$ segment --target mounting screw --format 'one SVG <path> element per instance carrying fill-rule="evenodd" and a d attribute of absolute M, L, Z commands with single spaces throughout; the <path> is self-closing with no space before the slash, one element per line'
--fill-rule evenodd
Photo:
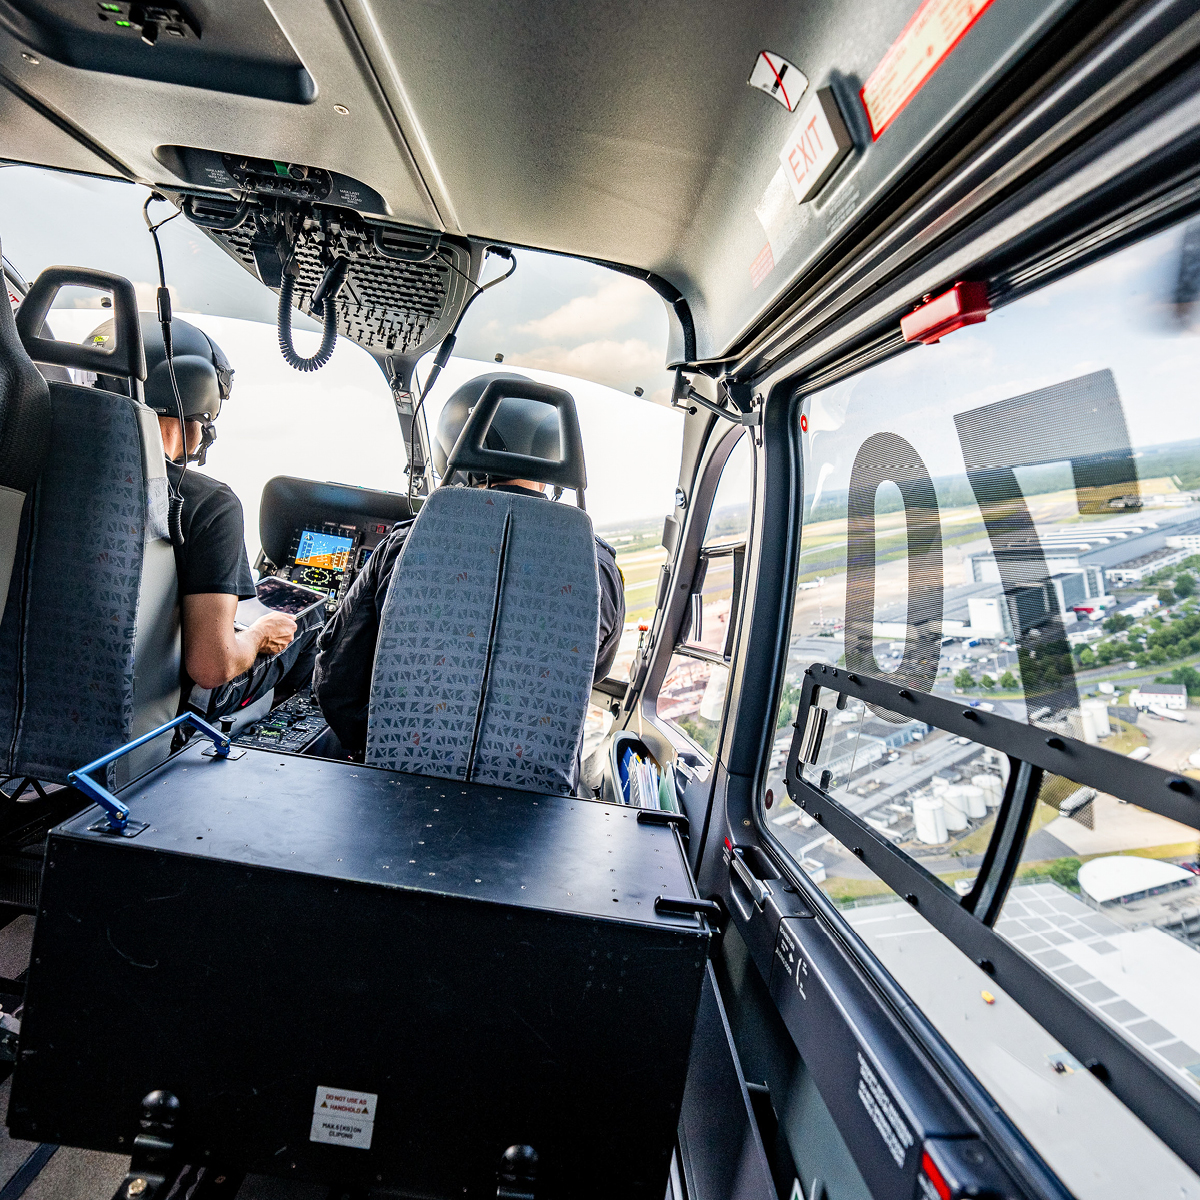
<path fill-rule="evenodd" d="M 1173 777 L 1167 781 L 1167 787 L 1176 792 L 1187 793 L 1191 791 L 1191 787 L 1187 780 L 1177 777 Z"/>
<path fill-rule="evenodd" d="M 977 959 L 977 965 L 987 974 L 994 977 L 995 973 L 995 966 L 991 961 L 985 958 Z"/>
<path fill-rule="evenodd" d="M 341 116 L 345 116 L 349 115 L 349 109 L 345 106 L 341 104 L 335 104 L 333 107 L 335 113 Z"/>
<path fill-rule="evenodd" d="M 910 893 L 904 896 L 905 901 L 915 908 L 919 906 L 918 898 L 916 894 Z"/>
<path fill-rule="evenodd" d="M 1100 1060 L 1092 1058 L 1086 1061 L 1084 1065 L 1096 1078 L 1102 1082 L 1107 1082 L 1109 1078 L 1109 1073 L 1107 1069 Z"/>
<path fill-rule="evenodd" d="M 852 853 L 859 857 L 860 859 L 864 857 L 864 853 L 863 848 L 859 846 L 852 847 Z"/>
<path fill-rule="evenodd" d="M 751 825 L 751 821 L 748 819 L 743 819 L 743 826 L 749 827 Z"/>
<path fill-rule="evenodd" d="M 859 679 L 855 674 L 851 673 L 846 675 L 847 680 L 855 684 L 859 683 Z"/>
<path fill-rule="evenodd" d="M 1045 740 L 1045 744 L 1051 748 L 1058 750 L 1061 750 L 1065 748 L 1065 743 L 1061 738 L 1055 737 L 1047 737 Z"/>
<path fill-rule="evenodd" d="M 36 56 L 30 53 L 22 51 L 21 54 L 21 58 L 32 65 L 40 65 L 40 59 Z"/>
<path fill-rule="evenodd" d="M 974 721 L 979 719 L 978 715 L 974 709 L 965 709 L 962 713 L 963 718 Z"/>

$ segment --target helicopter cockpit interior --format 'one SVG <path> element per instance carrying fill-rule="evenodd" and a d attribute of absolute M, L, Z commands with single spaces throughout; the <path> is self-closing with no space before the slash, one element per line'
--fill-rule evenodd
<path fill-rule="evenodd" d="M 884 0 L 839 5 L 328 0 L 0 0 L 0 464 L 0 1200 L 662 1200 L 1106 1200 L 1200 1196 L 1200 413 L 1200 12 L 1196 0 Z M 194 568 L 220 513 L 228 571 Z M 230 669 L 202 670 L 202 635 Z"/>

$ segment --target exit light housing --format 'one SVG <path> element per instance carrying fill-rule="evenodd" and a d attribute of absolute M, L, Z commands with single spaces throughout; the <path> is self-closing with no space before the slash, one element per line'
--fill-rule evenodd
<path fill-rule="evenodd" d="M 944 336 L 964 326 L 984 321 L 992 310 L 988 301 L 986 284 L 979 282 L 960 282 L 946 292 L 925 302 L 912 312 L 901 318 L 901 329 L 906 342 L 919 341 L 926 344 L 935 344 Z"/>

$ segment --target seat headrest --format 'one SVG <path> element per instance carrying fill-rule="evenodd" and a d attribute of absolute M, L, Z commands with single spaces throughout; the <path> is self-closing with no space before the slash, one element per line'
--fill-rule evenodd
<path fill-rule="evenodd" d="M 147 367 L 139 322 L 136 296 L 132 283 L 118 275 L 82 267 L 52 266 L 44 270 L 34 282 L 17 313 L 16 328 L 27 353 L 36 362 L 48 363 L 106 375 L 146 381 Z M 65 286 L 85 286 L 108 292 L 112 295 L 115 344 L 111 346 L 82 345 L 42 338 L 41 332 L 52 304 L 60 289 Z"/>
<path fill-rule="evenodd" d="M 580 499 L 586 486 L 586 472 L 581 435 L 574 398 L 565 390 L 523 378 L 515 376 L 495 379 L 487 385 L 466 422 L 447 460 L 447 475 L 457 471 L 503 479 L 525 479 L 574 490 Z M 557 459 L 487 448 L 484 443 L 492 420 L 501 404 L 506 398 L 538 402 L 555 410 L 558 420 Z M 547 437 L 543 442 L 548 448 L 555 439 Z"/>

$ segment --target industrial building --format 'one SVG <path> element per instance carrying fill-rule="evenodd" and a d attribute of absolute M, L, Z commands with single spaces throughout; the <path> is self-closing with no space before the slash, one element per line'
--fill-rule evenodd
<path fill-rule="evenodd" d="M 1200 521 L 1196 505 L 1188 502 L 1177 510 L 1159 511 L 1154 518 L 1123 518 L 1038 530 L 1038 544 L 1052 578 L 1060 581 L 1055 587 L 1061 601 L 1065 593 L 1074 598 L 1074 607 L 1105 594 L 1108 585 L 1136 584 L 1157 571 L 1177 564 L 1200 549 Z M 975 583 L 1002 582 L 994 552 L 988 549 L 963 557 L 967 580 Z M 1063 576 L 1080 575 L 1080 582 L 1067 584 Z"/>
<path fill-rule="evenodd" d="M 1169 892 L 1196 886 L 1197 877 L 1175 864 L 1160 860 L 1133 855 L 1113 855 L 1090 860 L 1079 868 L 1079 884 L 1084 895 L 1098 906 L 1117 904 L 1125 905 Z"/>
<path fill-rule="evenodd" d="M 1172 710 L 1185 710 L 1188 705 L 1188 696 L 1186 687 L 1182 685 L 1153 683 L 1144 685 L 1130 693 L 1130 702 L 1139 709 L 1146 709 L 1160 707 Z"/>

